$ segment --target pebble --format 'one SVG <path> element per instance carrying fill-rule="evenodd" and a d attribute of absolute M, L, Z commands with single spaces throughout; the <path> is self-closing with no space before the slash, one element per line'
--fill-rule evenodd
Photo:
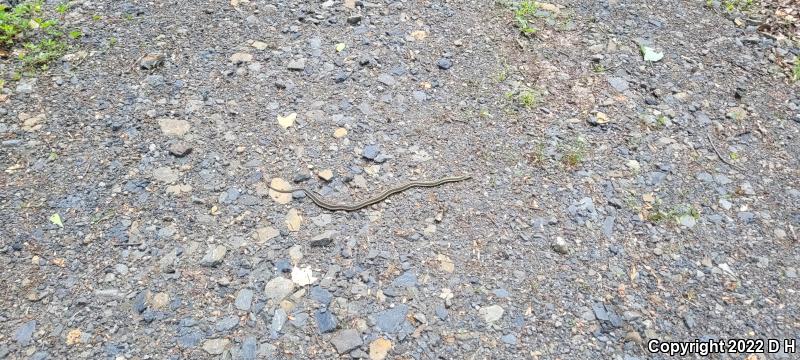
<path fill-rule="evenodd" d="M 256 352 L 257 350 L 257 340 L 255 336 L 246 336 L 242 342 L 239 355 L 241 360 L 255 360 L 257 356 Z"/>
<path fill-rule="evenodd" d="M 305 70 L 306 62 L 307 61 L 303 58 L 299 58 L 301 59 L 297 59 L 290 61 L 287 65 L 287 69 L 294 71 L 301 71 Z"/>
<path fill-rule="evenodd" d="M 225 332 L 233 329 L 237 327 L 239 323 L 239 319 L 236 315 L 231 315 L 225 317 L 216 323 L 215 326 L 216 331 L 221 332 Z"/>
<path fill-rule="evenodd" d="M 512 345 L 516 345 L 517 343 L 517 339 L 516 335 L 512 334 L 509 334 L 501 336 L 501 341 L 507 344 Z"/>
<path fill-rule="evenodd" d="M 184 136 L 191 129 L 191 125 L 188 121 L 184 120 L 175 119 L 167 118 L 163 118 L 158 120 L 159 126 L 163 134 L 167 136 L 178 137 Z"/>
<path fill-rule="evenodd" d="M 377 145 L 368 145 L 363 149 L 362 154 L 363 157 L 370 160 L 374 160 L 380 153 L 379 146 Z"/>
<path fill-rule="evenodd" d="M 180 158 L 184 157 L 188 155 L 192 152 L 193 148 L 187 144 L 182 142 L 178 142 L 171 145 L 168 150 L 170 154 L 176 157 Z"/>
<path fill-rule="evenodd" d="M 561 254 L 565 255 L 569 253 L 569 247 L 566 241 L 561 237 L 557 237 L 552 245 L 553 250 L 558 253 Z"/>
<path fill-rule="evenodd" d="M 316 311 L 314 315 L 318 330 L 322 334 L 331 332 L 335 330 L 338 324 L 336 317 L 332 313 L 326 309 L 322 309 Z"/>
<path fill-rule="evenodd" d="M 309 296 L 314 300 L 323 305 L 327 306 L 333 300 L 333 295 L 327 290 L 319 286 L 315 286 L 310 289 Z"/>
<path fill-rule="evenodd" d="M 690 228 L 694 227 L 696 225 L 697 221 L 694 216 L 690 215 L 686 214 L 688 215 L 683 215 L 678 218 L 678 222 L 683 226 Z"/>
<path fill-rule="evenodd" d="M 202 259 L 200 263 L 204 266 L 210 267 L 214 267 L 222 263 L 223 259 L 227 253 L 227 248 L 222 245 L 218 245 L 208 250 L 206 254 Z"/>
<path fill-rule="evenodd" d="M 347 19 L 347 23 L 353 25 L 355 25 L 361 22 L 362 18 L 362 16 L 360 15 L 352 15 L 354 16 L 349 16 Z"/>
<path fill-rule="evenodd" d="M 480 308 L 479 313 L 486 323 L 493 323 L 499 320 L 503 315 L 505 311 L 501 306 L 497 305 L 491 305 L 491 306 Z"/>
<path fill-rule="evenodd" d="M 363 342 L 360 335 L 358 331 L 354 329 L 345 329 L 338 332 L 332 337 L 330 341 L 334 346 L 339 354 L 346 353 L 363 345 Z"/>
<path fill-rule="evenodd" d="M 310 240 L 309 245 L 312 247 L 323 247 L 331 244 L 333 241 L 335 235 L 335 231 L 325 231 L 325 232 L 314 237 Z"/>
<path fill-rule="evenodd" d="M 627 81 L 621 78 L 615 77 L 608 77 L 608 82 L 613 88 L 619 92 L 623 92 L 629 89 L 629 85 Z"/>
<path fill-rule="evenodd" d="M 270 327 L 271 334 L 273 338 L 277 338 L 279 333 L 282 329 L 288 319 L 288 315 L 284 309 L 280 308 L 276 309 L 271 322 Z"/>
<path fill-rule="evenodd" d="M 230 340 L 226 339 L 209 339 L 204 342 L 202 346 L 203 350 L 212 355 L 221 355 L 230 344 Z"/>
<path fill-rule="evenodd" d="M 390 333 L 396 332 L 400 329 L 400 325 L 403 323 L 408 312 L 408 306 L 404 304 L 401 304 L 381 312 L 376 315 L 376 327 L 381 330 Z"/>
<path fill-rule="evenodd" d="M 452 66 L 452 62 L 450 59 L 446 58 L 440 58 L 442 59 L 437 60 L 436 64 L 439 68 L 443 70 L 447 70 L 451 68 Z"/>
<path fill-rule="evenodd" d="M 37 325 L 37 320 L 31 320 L 21 325 L 16 331 L 14 337 L 15 341 L 21 346 L 27 346 L 31 341 Z"/>
<path fill-rule="evenodd" d="M 254 291 L 250 289 L 241 289 L 237 294 L 234 304 L 237 309 L 244 311 L 249 311 L 251 306 L 253 297 L 254 295 Z"/>
<path fill-rule="evenodd" d="M 287 279 L 281 276 L 278 276 L 269 281 L 265 286 L 264 292 L 268 299 L 276 301 L 280 301 L 293 292 L 294 288 L 294 283 L 289 279 Z"/>

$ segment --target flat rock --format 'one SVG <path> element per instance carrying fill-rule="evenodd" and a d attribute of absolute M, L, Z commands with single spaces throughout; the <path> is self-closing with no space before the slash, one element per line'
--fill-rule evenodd
<path fill-rule="evenodd" d="M 321 335 L 335 330 L 338 324 L 336 317 L 332 313 L 326 309 L 322 309 L 315 312 L 314 316 L 317 323 L 317 327 Z"/>
<path fill-rule="evenodd" d="M 163 118 L 158 120 L 159 127 L 164 135 L 169 136 L 180 137 L 185 135 L 191 129 L 191 125 L 188 121 L 184 120 L 167 118 Z"/>
<path fill-rule="evenodd" d="M 408 312 L 408 306 L 404 304 L 401 304 L 381 312 L 376 315 L 376 327 L 381 330 L 390 333 L 398 331 L 402 323 L 403 323 Z"/>
<path fill-rule="evenodd" d="M 14 335 L 14 340 L 21 346 L 25 346 L 29 345 L 33 337 L 34 331 L 35 333 L 37 323 L 36 320 L 31 320 L 18 327 Z"/>
<path fill-rule="evenodd" d="M 278 276 L 269 281 L 266 285 L 264 291 L 266 296 L 270 299 L 276 301 L 280 301 L 293 292 L 294 288 L 294 283 L 289 279 L 285 278 L 281 276 Z"/>
<path fill-rule="evenodd" d="M 222 261 L 225 256 L 227 252 L 227 248 L 222 245 L 218 245 L 209 249 L 206 254 L 201 261 L 201 265 L 205 266 L 212 267 L 216 266 L 222 263 Z"/>
<path fill-rule="evenodd" d="M 241 289 L 237 294 L 234 304 L 237 309 L 244 311 L 249 311 L 251 306 L 253 297 L 254 295 L 254 291 L 250 289 Z"/>
<path fill-rule="evenodd" d="M 504 310 L 501 306 L 497 305 L 491 305 L 491 306 L 480 308 L 479 313 L 487 323 L 492 323 L 497 321 L 504 315 Z"/>
<path fill-rule="evenodd" d="M 338 332 L 332 337 L 330 341 L 334 346 L 339 354 L 347 353 L 348 352 L 359 347 L 363 344 L 360 334 L 357 330 L 353 329 L 346 329 Z"/>
<path fill-rule="evenodd" d="M 231 340 L 225 339 L 209 339 L 204 342 L 202 346 L 203 350 L 212 355 L 218 355 L 222 354 L 229 345 Z"/>

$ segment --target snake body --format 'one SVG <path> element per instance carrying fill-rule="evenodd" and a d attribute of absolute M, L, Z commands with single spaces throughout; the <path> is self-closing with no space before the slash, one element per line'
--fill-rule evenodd
<path fill-rule="evenodd" d="M 296 188 L 288 190 L 283 190 L 270 187 L 273 190 L 283 193 L 291 193 L 297 191 L 302 191 L 318 206 L 331 211 L 356 211 L 369 206 L 386 200 L 388 197 L 415 187 L 435 187 L 443 184 L 462 181 L 472 178 L 468 176 L 462 176 L 446 177 L 431 181 L 412 181 L 396 187 L 388 189 L 376 196 L 351 205 L 345 204 L 330 203 L 322 198 L 314 192 L 306 188 Z"/>

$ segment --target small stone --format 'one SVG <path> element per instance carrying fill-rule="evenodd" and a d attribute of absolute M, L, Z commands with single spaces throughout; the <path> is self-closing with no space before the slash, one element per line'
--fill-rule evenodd
<path fill-rule="evenodd" d="M 153 178 L 157 181 L 168 184 L 173 183 L 177 181 L 179 177 L 178 173 L 174 170 L 168 167 L 160 167 L 153 170 Z"/>
<path fill-rule="evenodd" d="M 446 58 L 442 58 L 438 60 L 437 61 L 436 63 L 439 68 L 443 70 L 447 70 L 451 68 L 452 66 L 452 62 L 450 59 Z"/>
<path fill-rule="evenodd" d="M 37 323 L 36 320 L 30 320 L 18 328 L 17 329 L 14 336 L 15 341 L 21 346 L 27 346 L 31 341 L 33 337 L 34 331 L 35 333 Z"/>
<path fill-rule="evenodd" d="M 179 137 L 185 135 L 191 129 L 191 125 L 188 121 L 184 120 L 174 119 L 168 118 L 158 119 L 158 123 L 163 134 L 167 136 L 172 136 Z"/>
<path fill-rule="evenodd" d="M 501 341 L 507 344 L 512 345 L 516 345 L 517 343 L 517 339 L 516 335 L 512 334 L 509 334 L 501 336 Z"/>
<path fill-rule="evenodd" d="M 328 169 L 325 169 L 318 172 L 317 175 L 318 176 L 322 179 L 326 181 L 330 181 L 333 177 L 333 173 L 332 170 Z"/>
<path fill-rule="evenodd" d="M 739 189 L 739 193 L 750 196 L 756 195 L 756 194 L 750 182 L 744 182 L 740 185 Z"/>
<path fill-rule="evenodd" d="M 445 307 L 446 306 L 441 305 L 437 305 L 435 309 L 434 308 L 437 318 L 438 316 L 441 320 L 445 320 L 449 317 L 449 313 Z"/>
<path fill-rule="evenodd" d="M 726 210 L 730 210 L 732 207 L 732 203 L 726 199 L 720 199 L 719 202 L 720 206 L 724 209 Z"/>
<path fill-rule="evenodd" d="M 569 253 L 569 248 L 567 243 L 564 239 L 560 237 L 556 237 L 555 241 L 552 246 L 553 250 L 558 253 L 561 254 L 565 255 Z"/>
<path fill-rule="evenodd" d="M 202 346 L 203 350 L 212 355 L 218 355 L 222 354 L 229 345 L 231 340 L 225 339 L 209 339 L 204 342 Z"/>
<path fill-rule="evenodd" d="M 299 58 L 301 59 L 296 59 L 291 61 L 287 64 L 287 68 L 290 70 L 295 71 L 301 71 L 305 70 L 306 62 L 307 61 L 303 58 Z"/>
<path fill-rule="evenodd" d="M 253 47 L 259 50 L 265 50 L 268 48 L 268 44 L 264 42 L 260 41 L 255 41 L 250 45 Z"/>
<path fill-rule="evenodd" d="M 216 247 L 210 248 L 206 254 L 201 261 L 201 265 L 209 267 L 213 267 L 221 264 L 223 259 L 227 252 L 227 248 L 222 245 L 217 245 Z"/>
<path fill-rule="evenodd" d="M 361 346 L 363 342 L 358 331 L 354 329 L 347 329 L 339 331 L 330 341 L 334 346 L 339 354 L 346 353 Z"/>
<path fill-rule="evenodd" d="M 337 138 L 342 138 L 346 136 L 348 132 L 347 129 L 343 128 L 340 127 L 335 130 L 333 134 L 333 137 L 339 139 Z"/>
<path fill-rule="evenodd" d="M 326 309 L 322 309 L 315 312 L 315 318 L 319 332 L 322 334 L 331 332 L 335 330 L 338 324 L 336 318 L 331 312 Z"/>
<path fill-rule="evenodd" d="M 255 336 L 246 336 L 242 342 L 240 350 L 240 356 L 239 360 L 255 360 L 257 357 L 256 353 L 257 347 L 257 340 Z"/>
<path fill-rule="evenodd" d="M 314 300 L 323 305 L 329 305 L 333 298 L 333 295 L 327 290 L 319 286 L 315 286 L 310 289 L 309 297 Z"/>
<path fill-rule="evenodd" d="M 329 245 L 333 242 L 336 233 L 332 230 L 328 230 L 323 233 L 312 238 L 308 244 L 312 247 L 321 247 Z"/>
<path fill-rule="evenodd" d="M 15 89 L 17 93 L 29 94 L 34 92 L 35 90 L 35 83 L 36 85 L 37 79 L 35 78 L 30 78 L 26 79 L 23 79 L 19 81 Z"/>
<path fill-rule="evenodd" d="M 216 331 L 220 332 L 224 332 L 229 331 L 235 328 L 239 325 L 239 319 L 236 315 L 231 315 L 225 317 L 216 323 L 215 326 Z"/>
<path fill-rule="evenodd" d="M 168 150 L 170 154 L 176 157 L 181 158 L 188 155 L 192 152 L 193 148 L 185 143 L 181 142 L 170 145 Z"/>
<path fill-rule="evenodd" d="M 241 64 L 247 62 L 251 62 L 253 59 L 253 55 L 246 53 L 235 53 L 230 57 L 230 61 L 236 65 Z"/>
<path fill-rule="evenodd" d="M 627 161 L 626 165 L 630 170 L 634 172 L 638 172 L 641 168 L 639 162 L 636 160 L 632 159 Z"/>
<path fill-rule="evenodd" d="M 678 218 L 678 222 L 683 226 L 688 227 L 686 228 L 691 228 L 695 226 L 697 222 L 695 218 L 691 215 L 685 214 L 687 215 L 683 215 Z"/>
<path fill-rule="evenodd" d="M 497 321 L 501 318 L 504 313 L 504 309 L 498 305 L 491 305 L 491 306 L 480 308 L 479 313 L 487 323 L 492 323 Z"/>
<path fill-rule="evenodd" d="M 362 18 L 362 16 L 360 15 L 356 15 L 352 16 L 349 16 L 347 19 L 347 23 L 353 25 L 355 25 L 361 22 Z"/>
<path fill-rule="evenodd" d="M 363 149 L 362 154 L 363 157 L 370 160 L 374 160 L 380 153 L 379 146 L 377 145 L 368 145 Z"/>
<path fill-rule="evenodd" d="M 252 300 L 254 295 L 254 291 L 250 289 L 241 289 L 237 294 L 234 304 L 237 309 L 244 311 L 249 311 L 251 306 Z"/>
<path fill-rule="evenodd" d="M 264 291 L 267 298 L 276 301 L 276 302 L 282 300 L 287 296 L 293 292 L 294 288 L 294 284 L 291 279 L 287 279 L 281 276 L 278 276 L 269 281 L 265 286 L 265 290 Z"/>
<path fill-rule="evenodd" d="M 275 310 L 270 326 L 270 330 L 273 335 L 277 335 L 278 332 L 280 332 L 288 319 L 288 315 L 284 309 L 280 308 Z"/>
<path fill-rule="evenodd" d="M 775 236 L 778 240 L 785 240 L 787 236 L 787 234 L 785 230 L 778 228 L 777 228 L 773 230 L 773 232 Z"/>
<path fill-rule="evenodd" d="M 274 238 L 280 235 L 280 231 L 272 227 L 263 227 L 259 228 L 253 233 L 253 237 L 255 241 L 261 244 L 265 243 L 265 242 Z"/>
<path fill-rule="evenodd" d="M 627 81 L 621 78 L 615 77 L 608 77 L 608 82 L 613 88 L 619 92 L 623 92 L 629 89 L 629 85 Z"/>
<path fill-rule="evenodd" d="M 387 86 L 394 86 L 396 83 L 395 79 L 390 75 L 388 74 L 382 74 L 378 76 L 378 81 L 383 84 Z"/>
<path fill-rule="evenodd" d="M 370 343 L 369 348 L 369 356 L 370 360 L 384 360 L 387 356 L 392 347 L 392 343 L 389 339 L 379 338 Z"/>
<path fill-rule="evenodd" d="M 402 323 L 403 323 L 408 312 L 408 305 L 401 304 L 383 311 L 377 314 L 375 319 L 377 328 L 383 331 L 391 333 L 392 332 L 398 331 Z"/>
<path fill-rule="evenodd" d="M 170 298 L 168 294 L 164 292 L 160 292 L 156 294 L 155 294 L 150 302 L 151 308 L 158 309 L 164 309 L 169 303 Z"/>

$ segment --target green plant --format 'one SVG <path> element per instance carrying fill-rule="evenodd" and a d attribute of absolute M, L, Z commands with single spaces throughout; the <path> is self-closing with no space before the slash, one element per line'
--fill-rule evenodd
<path fill-rule="evenodd" d="M 521 105 L 526 108 L 531 108 L 533 107 L 538 103 L 536 93 L 530 90 L 522 90 L 518 96 L 518 100 Z"/>
<path fill-rule="evenodd" d="M 63 2 L 56 5 L 55 10 L 58 13 L 63 15 L 64 14 L 69 10 L 70 6 L 69 2 Z"/>
<path fill-rule="evenodd" d="M 660 128 L 661 127 L 666 127 L 667 124 L 669 119 L 664 115 L 659 115 L 656 121 Z"/>
<path fill-rule="evenodd" d="M 514 11 L 514 18 L 517 26 L 523 34 L 527 35 L 531 35 L 536 33 L 537 29 L 531 26 L 529 22 L 531 16 L 535 13 L 538 8 L 538 4 L 534 1 L 527 0 L 523 0 L 518 3 Z"/>
<path fill-rule="evenodd" d="M 95 15 L 92 15 L 92 20 L 94 21 L 98 21 L 102 19 L 102 15 L 97 14 L 93 14 Z"/>
<path fill-rule="evenodd" d="M 596 73 L 605 73 L 606 71 L 606 69 L 603 64 L 596 63 L 592 65 L 592 70 Z"/>
<path fill-rule="evenodd" d="M 35 43 L 31 42 L 25 44 L 24 47 L 25 51 L 20 54 L 19 58 L 26 67 L 31 68 L 37 68 L 46 69 L 48 63 L 60 57 L 66 49 L 66 44 L 63 42 L 52 38 L 48 38 Z"/>
<path fill-rule="evenodd" d="M 74 40 L 79 38 L 83 35 L 81 31 L 76 29 L 71 31 L 68 34 L 69 37 Z"/>
<path fill-rule="evenodd" d="M 800 81 L 800 57 L 799 57 L 795 59 L 795 62 L 792 68 L 791 82 L 795 82 Z"/>
<path fill-rule="evenodd" d="M 34 27 L 38 27 L 41 21 L 37 21 L 33 16 L 41 12 L 42 1 L 36 1 L 19 4 L 11 8 L 5 5 L 0 5 L 0 45 L 4 45 L 8 46 L 12 45 L 17 38 L 23 36 L 25 32 Z"/>
<path fill-rule="evenodd" d="M 586 155 L 586 141 L 582 137 L 578 137 L 564 149 L 564 154 L 561 159 L 561 162 L 565 165 L 571 168 L 577 167 L 583 162 Z"/>

